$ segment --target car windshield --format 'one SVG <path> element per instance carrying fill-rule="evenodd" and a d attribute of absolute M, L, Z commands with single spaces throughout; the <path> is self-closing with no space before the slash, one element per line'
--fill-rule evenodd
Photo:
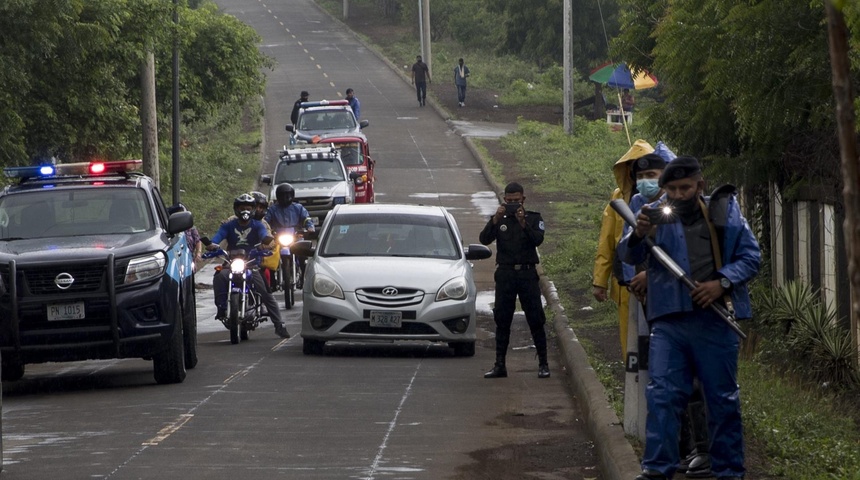
<path fill-rule="evenodd" d="M 363 165 L 364 160 L 360 146 L 360 144 L 356 142 L 357 143 L 347 143 L 334 145 L 339 149 L 343 163 L 348 166 L 357 165 Z"/>
<path fill-rule="evenodd" d="M 340 214 L 334 218 L 319 250 L 324 257 L 337 256 L 383 256 L 458 259 L 460 254 L 455 242 L 455 237 L 444 217 L 413 214 L 395 214 L 391 215 L 369 214 Z"/>
<path fill-rule="evenodd" d="M 279 162 L 276 170 L 274 184 L 287 183 L 292 183 L 335 182 L 345 181 L 345 176 L 341 164 L 336 160 L 316 160 L 288 161 L 284 160 Z"/>
<path fill-rule="evenodd" d="M 340 131 L 345 131 L 354 130 L 357 126 L 354 115 L 349 110 L 325 110 L 323 111 L 307 111 L 302 114 L 299 120 L 298 130 L 303 131 L 335 130 Z"/>
<path fill-rule="evenodd" d="M 136 233 L 154 229 L 152 218 L 144 192 L 134 188 L 120 188 L 100 187 L 81 189 L 51 189 L 4 196 L 0 200 L 0 240 L 27 239 L 35 238 Z"/>

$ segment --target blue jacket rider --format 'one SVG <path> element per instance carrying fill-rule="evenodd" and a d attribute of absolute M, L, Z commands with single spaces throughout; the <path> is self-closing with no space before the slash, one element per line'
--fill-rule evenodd
<path fill-rule="evenodd" d="M 276 202 L 270 207 L 264 219 L 276 230 L 280 228 L 293 228 L 297 229 L 304 228 L 310 231 L 314 231 L 314 225 L 309 213 L 304 206 L 294 201 L 295 192 L 293 187 L 287 183 L 282 183 L 276 189 Z"/>
<path fill-rule="evenodd" d="M 747 283 L 757 274 L 760 262 L 759 246 L 733 195 L 711 206 L 711 197 L 701 197 L 704 183 L 697 158 L 681 156 L 671 162 L 661 174 L 659 185 L 667 193 L 650 206 L 657 209 L 664 199 L 672 206 L 675 215 L 654 228 L 647 215 L 639 212 L 636 227 L 622 237 L 616 252 L 626 263 L 635 264 L 648 260 L 647 274 L 646 313 L 650 328 L 650 339 L 648 367 L 650 379 L 646 392 L 648 407 L 645 448 L 642 457 L 642 473 L 635 480 L 664 480 L 672 478 L 679 463 L 679 444 L 680 418 L 692 395 L 694 374 L 700 380 L 707 405 L 710 440 L 711 472 L 722 480 L 740 480 L 745 476 L 740 394 L 737 378 L 739 338 L 708 306 L 730 295 L 736 319 L 750 318 L 752 313 Z M 691 291 L 652 255 L 648 255 L 643 237 L 653 234 L 656 245 L 666 252 L 697 286 Z"/>

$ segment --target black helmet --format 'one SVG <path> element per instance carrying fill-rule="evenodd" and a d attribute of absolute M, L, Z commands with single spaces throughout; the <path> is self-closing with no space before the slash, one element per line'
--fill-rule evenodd
<path fill-rule="evenodd" d="M 257 220 L 262 220 L 265 216 L 267 211 L 268 205 L 268 197 L 261 192 L 257 191 L 253 191 L 249 194 L 254 197 L 256 206 L 254 217 Z"/>
<path fill-rule="evenodd" d="M 288 183 L 284 183 L 277 186 L 275 194 L 278 205 L 282 207 L 286 207 L 290 205 L 293 201 L 295 196 L 295 191 L 293 187 Z"/>
<path fill-rule="evenodd" d="M 256 202 L 253 196 L 247 193 L 243 193 L 235 198 L 233 206 L 234 214 L 239 218 L 243 220 L 249 220 L 256 208 Z"/>

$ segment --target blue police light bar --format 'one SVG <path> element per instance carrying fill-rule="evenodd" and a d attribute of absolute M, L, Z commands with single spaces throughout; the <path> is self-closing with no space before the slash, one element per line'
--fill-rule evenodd
<path fill-rule="evenodd" d="M 321 101 L 307 102 L 303 102 L 300 104 L 302 108 L 316 107 L 323 106 L 345 106 L 350 104 L 347 100 L 319 100 Z"/>
<path fill-rule="evenodd" d="M 99 175 L 120 174 L 131 171 L 135 171 L 140 169 L 142 165 L 142 160 L 129 160 L 105 162 L 87 162 L 53 165 L 42 165 L 15 167 L 8 167 L 4 168 L 4 173 L 7 177 L 24 179 L 35 178 L 49 178 L 61 176 Z"/>

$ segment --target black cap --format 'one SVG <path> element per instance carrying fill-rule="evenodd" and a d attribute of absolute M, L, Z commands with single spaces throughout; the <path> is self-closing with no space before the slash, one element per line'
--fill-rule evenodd
<path fill-rule="evenodd" d="M 305 91 L 301 91 L 300 96 L 303 97 L 307 97 L 309 96 L 309 92 Z"/>
<path fill-rule="evenodd" d="M 695 157 L 689 156 L 679 156 L 668 164 L 661 175 L 658 183 L 661 188 L 667 183 L 676 180 L 692 177 L 701 173 L 701 168 L 699 162 Z"/>
<path fill-rule="evenodd" d="M 634 176 L 639 172 L 647 170 L 666 169 L 667 162 L 663 158 L 658 155 L 653 153 L 649 153 L 634 161 L 632 167 L 632 172 Z"/>

